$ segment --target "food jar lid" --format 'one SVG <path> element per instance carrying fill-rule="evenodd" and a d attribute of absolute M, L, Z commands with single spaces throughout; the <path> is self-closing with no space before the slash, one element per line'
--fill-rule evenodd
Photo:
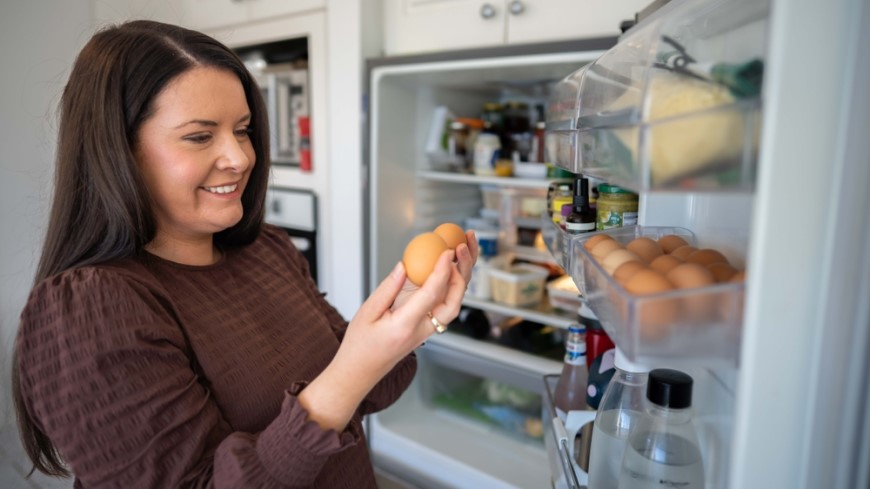
<path fill-rule="evenodd" d="M 632 194 L 633 192 L 611 184 L 602 183 L 598 185 L 598 189 L 599 193 L 613 193 L 628 194 Z"/>
<path fill-rule="evenodd" d="M 692 377 L 683 372 L 671 369 L 653 369 L 649 374 L 646 394 L 649 401 L 659 406 L 677 409 L 683 409 L 691 406 L 692 390 L 693 381 Z"/>
<path fill-rule="evenodd" d="M 495 102 L 488 102 L 483 104 L 483 109 L 486 111 L 501 110 L 503 109 L 503 105 L 501 103 Z"/>

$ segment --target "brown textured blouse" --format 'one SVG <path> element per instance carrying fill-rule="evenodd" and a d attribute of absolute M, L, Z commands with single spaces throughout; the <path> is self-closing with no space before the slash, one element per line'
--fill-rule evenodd
<path fill-rule="evenodd" d="M 192 487 L 313 488 L 376 488 L 360 417 L 391 405 L 409 384 L 417 367 L 413 354 L 403 360 L 369 394 L 343 433 L 323 429 L 310 420 L 295 396 L 324 369 L 336 353 L 347 323 L 326 301 L 308 275 L 306 262 L 281 230 L 268 225 L 250 246 L 226 251 L 219 262 L 210 266 L 185 266 L 151 256 L 66 271 L 37 284 L 23 312 L 17 346 L 23 396 L 31 414 L 57 448 L 76 476 L 75 487 L 160 488 Z"/>

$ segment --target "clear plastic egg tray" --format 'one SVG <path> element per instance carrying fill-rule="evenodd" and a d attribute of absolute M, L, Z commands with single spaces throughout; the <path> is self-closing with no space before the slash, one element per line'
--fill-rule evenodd
<path fill-rule="evenodd" d="M 673 234 L 683 237 L 690 245 L 696 246 L 695 235 L 689 229 L 674 227 L 631 226 L 570 236 L 554 224 L 548 231 L 551 239 L 546 242 L 552 253 L 566 251 L 562 258 L 566 270 L 571 274 L 581 293 L 611 338 L 631 360 L 648 364 L 677 364 L 685 361 L 709 365 L 736 365 L 738 361 L 743 312 L 744 283 L 722 283 L 700 288 L 676 290 L 646 295 L 634 295 L 625 290 L 602 266 L 584 246 L 584 242 L 599 234 L 607 234 L 624 245 L 637 237 L 646 237 L 656 240 L 663 236 Z"/>

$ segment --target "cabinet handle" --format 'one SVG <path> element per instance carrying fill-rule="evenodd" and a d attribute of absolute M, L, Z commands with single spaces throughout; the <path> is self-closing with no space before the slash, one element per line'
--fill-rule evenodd
<path fill-rule="evenodd" d="M 485 19 L 489 19 L 494 17 L 496 13 L 496 9 L 492 4 L 488 3 L 484 3 L 481 7 L 480 12 L 481 17 Z"/>
<path fill-rule="evenodd" d="M 509 5 L 509 10 L 511 14 L 515 15 L 519 15 L 523 13 L 525 9 L 524 3 L 520 0 L 513 0 Z"/>

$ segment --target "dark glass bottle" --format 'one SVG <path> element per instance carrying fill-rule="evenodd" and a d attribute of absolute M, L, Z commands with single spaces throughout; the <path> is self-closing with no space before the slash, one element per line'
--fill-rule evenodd
<path fill-rule="evenodd" d="M 566 217 L 565 224 L 565 229 L 568 234 L 578 234 L 595 231 L 596 225 L 596 216 L 590 205 L 588 179 L 581 177 L 576 179 L 575 188 L 575 192 L 573 198 L 573 211 Z"/>

